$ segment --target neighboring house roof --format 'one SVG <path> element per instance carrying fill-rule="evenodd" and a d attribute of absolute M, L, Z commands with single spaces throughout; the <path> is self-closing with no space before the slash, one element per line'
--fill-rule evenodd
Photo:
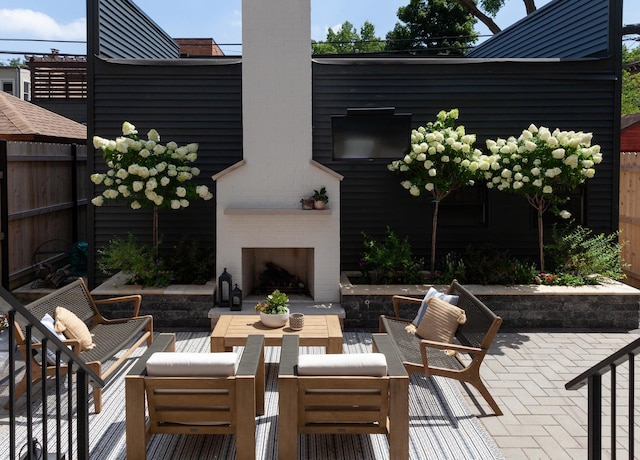
<path fill-rule="evenodd" d="M 636 113 L 632 114 L 622 115 L 621 120 L 621 130 L 624 130 L 638 123 L 640 123 L 640 113 Z"/>
<path fill-rule="evenodd" d="M 87 135 L 87 130 L 86 126 L 28 102 L 22 100 L 6 93 L 0 91 L 0 139 L 19 141 L 62 142 L 77 142 L 86 143 Z"/>

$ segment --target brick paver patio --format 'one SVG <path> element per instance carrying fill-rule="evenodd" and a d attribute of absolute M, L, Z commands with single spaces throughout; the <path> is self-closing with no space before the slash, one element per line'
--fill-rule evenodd
<path fill-rule="evenodd" d="M 499 333 L 484 363 L 482 373 L 487 385 L 505 414 L 500 417 L 493 416 L 483 400 L 474 393 L 463 392 L 468 398 L 470 407 L 483 423 L 507 459 L 587 459 L 587 386 L 577 391 L 564 390 L 566 383 L 600 361 L 639 337 L 640 331 L 620 332 L 585 331 L 557 331 L 505 332 Z M 628 370 L 626 364 L 619 367 L 617 376 L 618 426 L 617 443 L 619 447 L 617 454 L 619 458 L 628 458 L 627 424 L 627 406 Z M 610 377 L 606 375 L 602 378 L 604 389 L 603 413 L 607 414 L 603 419 L 603 446 L 610 447 L 609 395 Z M 640 443 L 636 435 L 635 451 L 640 452 Z M 602 458 L 609 458 L 609 451 Z"/>

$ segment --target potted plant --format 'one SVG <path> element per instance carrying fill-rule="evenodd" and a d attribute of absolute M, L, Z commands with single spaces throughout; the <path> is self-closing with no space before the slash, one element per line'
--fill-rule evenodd
<path fill-rule="evenodd" d="M 327 188 L 323 187 L 319 190 L 314 190 L 313 201 L 314 199 L 314 208 L 317 209 L 324 209 L 326 205 L 326 204 L 329 200 L 328 196 L 326 192 L 326 189 Z"/>
<path fill-rule="evenodd" d="M 289 317 L 289 310 L 288 305 L 289 299 L 286 294 L 276 289 L 263 301 L 258 302 L 255 307 L 255 310 L 259 312 L 261 321 L 265 326 L 275 328 L 284 326 L 287 322 Z"/>

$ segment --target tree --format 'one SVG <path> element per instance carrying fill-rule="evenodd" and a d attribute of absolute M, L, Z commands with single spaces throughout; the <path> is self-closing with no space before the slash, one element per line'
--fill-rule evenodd
<path fill-rule="evenodd" d="M 630 50 L 625 46 L 623 46 L 623 65 L 622 86 L 621 109 L 621 114 L 630 114 L 640 112 L 640 73 L 632 74 L 629 70 L 624 68 L 628 64 L 640 61 L 640 47 Z"/>
<path fill-rule="evenodd" d="M 529 204 L 537 210 L 539 252 L 541 273 L 545 271 L 543 236 L 543 214 L 551 207 L 566 202 L 566 193 L 575 189 L 595 174 L 594 166 L 602 162 L 599 144 L 591 145 L 592 133 L 569 131 L 551 130 L 543 126 L 539 128 L 532 124 L 517 139 L 511 136 L 507 139 L 487 140 L 486 144 L 490 154 L 480 166 L 488 187 L 525 196 Z M 572 217 L 568 211 L 558 211 L 559 215 L 564 218 Z"/>
<path fill-rule="evenodd" d="M 397 160 L 388 165 L 389 171 L 401 173 L 406 179 L 400 183 L 413 196 L 430 195 L 434 204 L 432 220 L 431 256 L 430 271 L 435 272 L 436 237 L 438 222 L 439 203 L 457 189 L 473 184 L 475 179 L 481 178 L 480 162 L 483 156 L 478 149 L 472 148 L 477 135 L 466 133 L 463 125 L 454 126 L 459 114 L 458 108 L 448 112 L 442 111 L 437 115 L 437 120 L 411 131 L 411 151 L 401 160 Z"/>
<path fill-rule="evenodd" d="M 475 17 L 485 24 L 493 34 L 500 32 L 501 28 L 497 25 L 493 19 L 499 10 L 503 7 L 507 0 L 480 0 L 478 6 L 478 0 L 453 0 Z M 530 14 L 536 10 L 535 0 L 523 0 L 527 15 Z M 484 11 L 478 8 L 479 5 Z"/>
<path fill-rule="evenodd" d="M 19 67 L 25 65 L 25 61 L 19 58 L 13 58 L 9 60 L 7 64 L 6 64 L 2 61 L 0 61 L 0 67 L 8 66 L 9 67 Z"/>
<path fill-rule="evenodd" d="M 327 33 L 326 42 L 312 42 L 312 48 L 313 54 L 338 54 L 361 53 L 371 53 L 385 50 L 383 42 L 380 38 L 375 36 L 375 26 L 366 20 L 359 33 L 357 30 L 349 21 L 345 21 L 339 28 L 337 32 L 330 28 Z"/>
<path fill-rule="evenodd" d="M 453 0 L 410 0 L 409 4 L 398 9 L 398 17 L 401 22 L 396 23 L 395 28 L 386 35 L 387 42 L 386 47 L 387 51 L 408 51 L 425 55 L 461 55 L 476 42 L 478 34 L 474 30 L 474 25 L 476 21 L 472 15 Z"/>

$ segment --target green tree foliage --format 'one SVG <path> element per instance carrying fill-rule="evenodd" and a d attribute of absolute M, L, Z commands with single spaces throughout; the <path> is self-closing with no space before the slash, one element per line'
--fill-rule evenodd
<path fill-rule="evenodd" d="M 389 51 L 403 51 L 428 55 L 461 55 L 476 42 L 478 34 L 474 31 L 475 17 L 453 0 L 410 0 L 409 5 L 398 8 L 398 17 L 401 22 L 396 23 L 395 28 L 386 35 L 387 43 L 385 48 Z"/>
<path fill-rule="evenodd" d="M 622 114 L 640 113 L 640 74 L 632 74 L 627 70 L 623 69 L 625 65 L 633 62 L 640 61 L 640 46 L 630 50 L 625 46 L 623 44 L 623 65 L 622 86 L 621 109 Z"/>
<path fill-rule="evenodd" d="M 506 2 L 506 0 L 455 0 L 460 6 L 466 10 L 476 18 L 486 25 L 489 30 L 494 34 L 501 31 L 501 28 L 497 25 L 493 19 Z M 535 0 L 523 0 L 525 8 L 526 14 L 530 14 L 536 10 Z"/>
<path fill-rule="evenodd" d="M 340 27 L 337 32 L 329 28 L 325 42 L 312 42 L 312 48 L 313 54 L 338 54 L 361 53 L 370 53 L 379 52 L 384 50 L 384 44 L 382 40 L 375 35 L 375 26 L 366 20 L 359 33 L 353 24 L 346 20 Z"/>
<path fill-rule="evenodd" d="M 9 62 L 1 61 L 0 59 L 0 67 L 6 67 L 4 66 L 11 67 L 20 67 L 24 65 L 25 65 L 25 61 L 19 58 L 13 58 L 8 61 Z"/>

